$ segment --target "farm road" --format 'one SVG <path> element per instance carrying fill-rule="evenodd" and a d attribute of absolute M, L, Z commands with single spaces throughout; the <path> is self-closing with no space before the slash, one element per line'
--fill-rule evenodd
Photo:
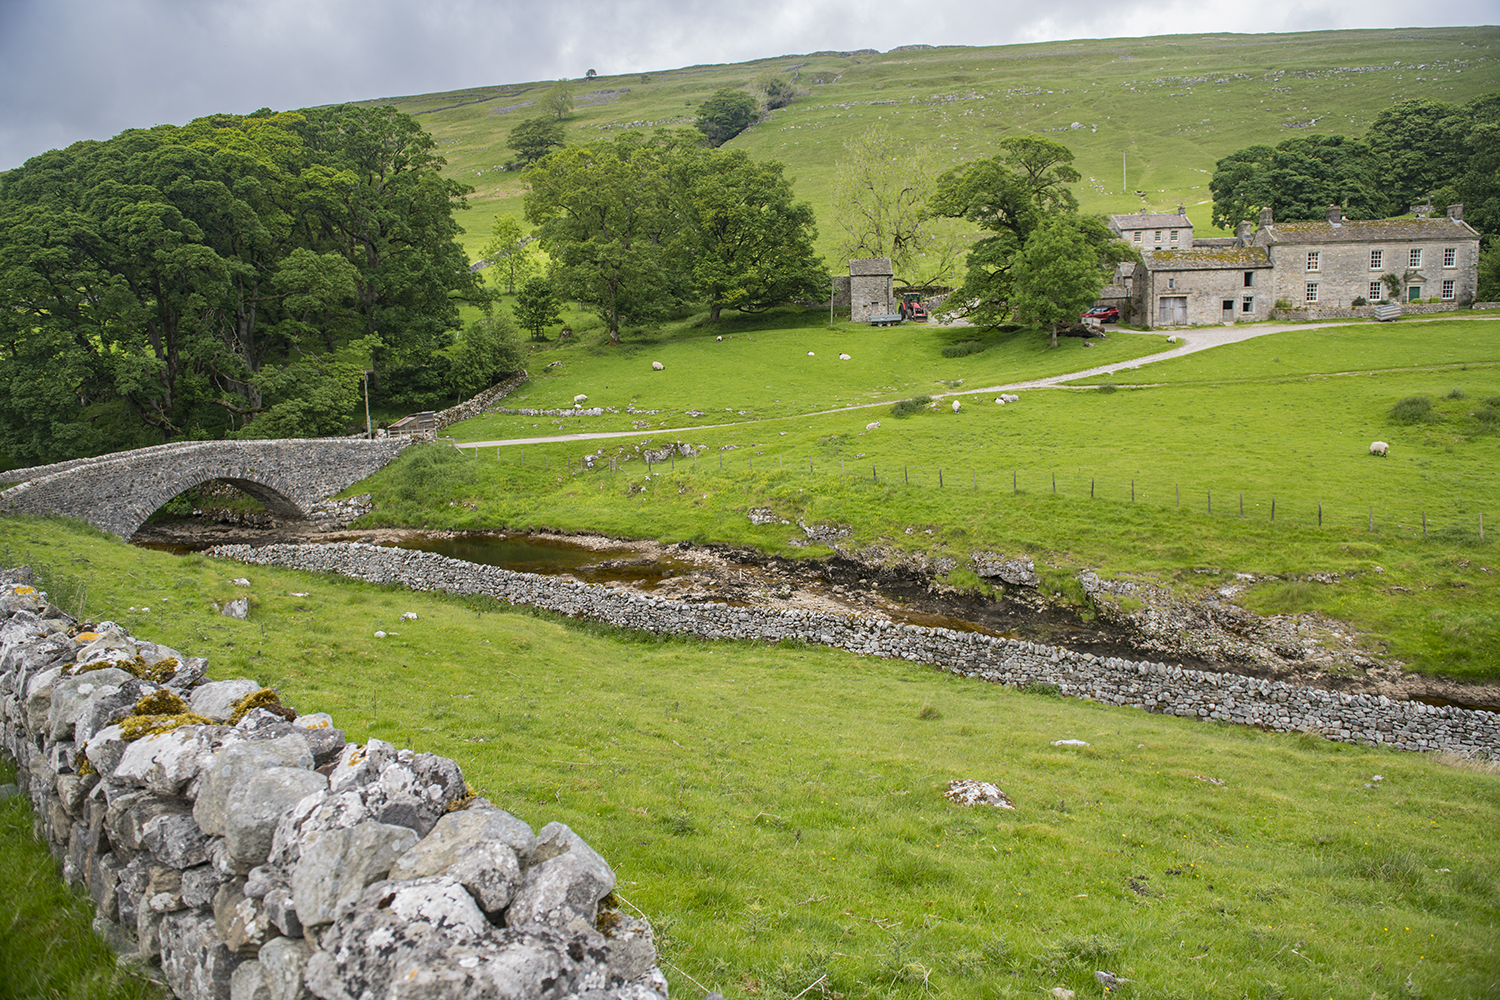
<path fill-rule="evenodd" d="M 1074 380 L 1139 368 L 1148 364 L 1275 333 L 1353 324 L 1345 320 L 1323 323 L 1277 324 L 1195 328 L 1173 333 L 1183 342 L 1170 350 L 1130 360 L 1044 378 L 938 394 L 934 398 L 958 397 L 1057 387 Z M 715 424 L 641 430 L 602 432 L 586 432 L 558 435 L 458 443 L 461 448 L 478 448 L 636 437 L 651 437 L 694 432 L 709 429 L 741 426 L 761 420 L 749 420 Z M 784 419 L 890 407 L 891 401 L 877 402 L 763 419 Z M 1450 316 L 1438 316 L 1428 319 L 1409 319 L 1404 322 L 1432 322 L 1454 318 Z M 1500 315 L 1471 318 L 1500 321 Z M 1116 335 L 1137 335 L 1131 331 L 1116 331 Z"/>

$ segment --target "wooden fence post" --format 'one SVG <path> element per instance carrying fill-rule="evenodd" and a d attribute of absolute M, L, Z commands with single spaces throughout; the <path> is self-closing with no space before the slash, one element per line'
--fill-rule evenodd
<path fill-rule="evenodd" d="M 1373 504 L 1370 504 L 1369 510 L 1368 531 L 1373 532 Z"/>
<path fill-rule="evenodd" d="M 1092 500 L 1095 496 L 1095 483 L 1096 481 L 1094 477 L 1091 477 L 1091 488 L 1090 495 Z"/>
<path fill-rule="evenodd" d="M 1056 476 L 1054 471 L 1052 474 L 1052 492 L 1055 496 L 1057 491 L 1056 486 Z"/>
<path fill-rule="evenodd" d="M 1210 516 L 1212 512 L 1212 506 L 1211 489 L 1206 490 L 1207 500 L 1207 512 Z"/>
<path fill-rule="evenodd" d="M 1017 480 L 1017 476 L 1018 474 L 1016 470 L 1013 470 L 1013 493 L 1018 493 Z"/>
<path fill-rule="evenodd" d="M 1271 521 L 1274 522 L 1275 518 L 1275 513 L 1276 501 L 1273 496 L 1271 499 Z"/>
<path fill-rule="evenodd" d="M 878 484 L 878 473 L 875 465 L 872 464 L 872 481 Z"/>
<path fill-rule="evenodd" d="M 1243 495 L 1242 490 L 1239 494 L 1239 514 L 1242 518 L 1244 516 Z"/>
<path fill-rule="evenodd" d="M 938 471 L 939 484 L 940 488 L 943 486 L 943 481 L 942 468 L 939 466 Z"/>
<path fill-rule="evenodd" d="M 1323 522 L 1323 514 L 1321 502 L 1320 500 L 1318 503 L 1318 525 L 1321 526 Z"/>
<path fill-rule="evenodd" d="M 903 476 L 905 484 L 909 485 L 909 472 L 908 468 L 905 463 L 903 466 Z"/>
<path fill-rule="evenodd" d="M 1180 510 L 1180 484 L 1174 484 L 1174 489 L 1176 497 L 1176 507 Z"/>
<path fill-rule="evenodd" d="M 1478 516 L 1479 534 L 1479 539 L 1482 543 L 1484 539 L 1484 525 L 1482 512 L 1479 512 Z"/>
<path fill-rule="evenodd" d="M 1133 503 L 1136 499 L 1135 480 L 1132 476 L 1131 485 L 1131 497 Z"/>
<path fill-rule="evenodd" d="M 1422 513 L 1422 532 L 1425 539 L 1428 533 L 1427 525 L 1427 521 L 1424 510 Z"/>

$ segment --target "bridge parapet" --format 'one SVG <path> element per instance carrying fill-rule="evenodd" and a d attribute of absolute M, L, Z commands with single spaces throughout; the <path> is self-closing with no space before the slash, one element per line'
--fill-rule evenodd
<path fill-rule="evenodd" d="M 12 472 L 5 478 L 26 480 L 0 493 L 0 508 L 11 512 L 76 517 L 123 538 L 130 538 L 153 512 L 186 489 L 217 479 L 226 480 L 263 503 L 277 518 L 304 520 L 311 505 L 371 475 L 394 459 L 410 441 L 399 439 L 374 440 L 333 438 L 242 441 L 180 442 Z"/>

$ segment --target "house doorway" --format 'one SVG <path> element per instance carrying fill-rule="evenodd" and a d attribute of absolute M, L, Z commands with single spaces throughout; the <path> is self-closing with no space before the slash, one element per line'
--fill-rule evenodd
<path fill-rule="evenodd" d="M 1164 296 L 1159 299 L 1159 306 L 1158 323 L 1162 325 L 1187 325 L 1187 296 Z"/>
<path fill-rule="evenodd" d="M 1231 299 L 1227 300 L 1222 300 L 1221 309 L 1221 318 L 1224 323 L 1233 323 L 1235 318 L 1235 301 Z"/>

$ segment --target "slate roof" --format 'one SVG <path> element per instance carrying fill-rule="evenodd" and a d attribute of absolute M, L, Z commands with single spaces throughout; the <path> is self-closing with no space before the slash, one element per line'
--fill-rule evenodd
<path fill-rule="evenodd" d="M 891 260 L 886 258 L 865 258 L 849 260 L 849 272 L 851 276 L 889 276 L 893 275 Z"/>
<path fill-rule="evenodd" d="M 1133 213 L 1127 214 L 1110 215 L 1110 219 L 1117 231 L 1125 229 L 1163 228 L 1191 228 L 1192 224 L 1185 215 L 1176 213 L 1166 214 L 1150 214 Z"/>
<path fill-rule="evenodd" d="M 1268 241 L 1273 244 L 1406 242 L 1432 240 L 1477 239 L 1479 234 L 1465 222 L 1454 220 L 1446 216 L 1424 218 L 1410 217 L 1372 220 L 1357 220 L 1345 219 L 1337 225 L 1324 221 L 1275 223 L 1260 230 L 1256 235 L 1257 242 Z"/>
<path fill-rule="evenodd" d="M 1249 268 L 1267 268 L 1272 267 L 1267 248 L 1258 246 L 1244 247 L 1197 247 L 1172 250 L 1149 251 L 1142 254 L 1146 267 L 1152 271 L 1174 271 L 1241 270 Z"/>

